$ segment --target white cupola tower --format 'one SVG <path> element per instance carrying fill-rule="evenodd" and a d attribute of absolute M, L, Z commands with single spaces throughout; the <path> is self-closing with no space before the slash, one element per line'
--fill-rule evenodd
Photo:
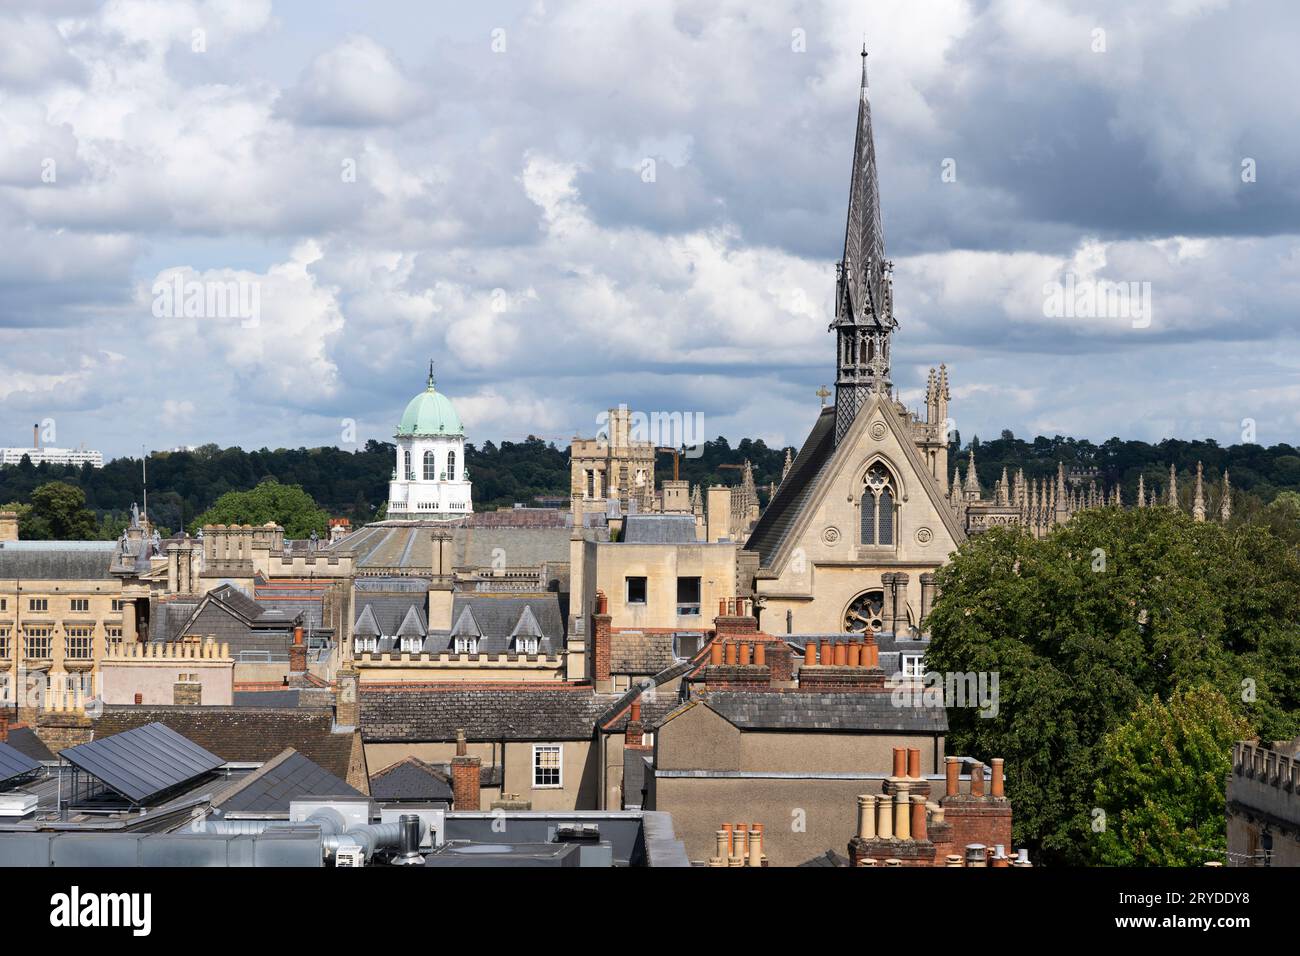
<path fill-rule="evenodd" d="M 397 459 L 391 483 L 387 515 L 388 519 L 424 519 L 437 520 L 463 516 L 473 512 L 471 486 L 465 463 L 464 428 L 450 400 L 436 390 L 431 362 L 426 390 L 414 397 L 406 407 L 395 435 Z"/>

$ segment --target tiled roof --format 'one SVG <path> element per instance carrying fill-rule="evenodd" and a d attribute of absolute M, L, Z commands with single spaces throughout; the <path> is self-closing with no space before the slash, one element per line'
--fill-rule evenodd
<path fill-rule="evenodd" d="M 633 632 L 616 632 L 611 634 L 610 665 L 612 673 L 653 675 L 677 662 L 674 653 L 674 640 L 672 634 L 649 634 Z"/>
<path fill-rule="evenodd" d="M 761 567 L 768 567 L 810 498 L 823 469 L 835 452 L 834 437 L 835 411 L 833 405 L 824 408 L 776 494 L 761 515 L 745 546 L 747 550 L 759 552 Z"/>
<path fill-rule="evenodd" d="M 110 567 L 114 554 L 112 542 L 104 542 L 109 547 L 100 547 L 98 542 L 75 542 L 86 546 L 81 548 L 61 547 L 39 547 L 44 542 L 19 542 L 19 546 L 11 546 L 6 542 L 0 544 L 0 579 L 49 580 L 94 580 L 110 578 Z"/>
<path fill-rule="evenodd" d="M 699 699 L 708 707 L 742 730 L 789 730 L 849 732 L 896 732 L 943 733 L 947 731 L 946 713 L 942 706 L 895 706 L 891 692 L 846 692 L 826 693 L 772 690 L 754 691 L 717 691 L 700 692 Z"/>
<path fill-rule="evenodd" d="M 361 796 L 359 792 L 338 777 L 291 748 L 287 748 L 256 771 L 244 778 L 214 799 L 213 806 L 228 812 L 265 812 L 288 811 L 291 800 L 298 797 L 343 796 Z"/>
<path fill-rule="evenodd" d="M 625 543 L 697 543 L 696 522 L 694 515 L 648 515 L 630 515 L 626 517 L 621 541 Z"/>
<path fill-rule="evenodd" d="M 405 741 L 439 742 L 456 740 L 457 729 L 464 729 L 468 740 L 480 741 L 576 740 L 592 738 L 597 717 L 610 699 L 597 697 L 590 685 L 575 685 L 556 682 L 477 684 L 466 682 L 448 682 L 432 684 L 362 684 L 360 690 L 361 731 L 366 742 Z"/>
<path fill-rule="evenodd" d="M 451 802 L 453 793 L 447 773 L 442 770 L 415 757 L 408 757 L 370 776 L 371 797 L 380 801 L 438 801 Z"/>
<path fill-rule="evenodd" d="M 560 653 L 564 648 L 565 611 L 556 592 L 516 593 L 490 593 L 464 592 L 454 595 L 451 618 L 453 625 L 449 631 L 427 631 L 422 646 L 423 653 L 437 655 L 452 650 L 454 636 L 474 636 L 478 638 L 478 654 L 514 653 L 516 636 L 540 637 L 538 653 L 548 656 Z M 402 634 L 421 635 L 414 622 L 425 627 L 424 606 L 426 592 L 374 596 L 359 591 L 355 597 L 359 610 L 353 629 L 353 635 L 384 638 L 378 642 L 377 653 L 398 651 Z"/>
<path fill-rule="evenodd" d="M 167 706 L 109 706 L 94 723 L 94 738 L 100 739 L 157 721 L 228 762 L 266 762 L 290 746 L 339 778 L 347 779 L 354 734 L 350 731 L 333 732 L 333 714 L 320 710 L 208 706 L 185 707 Z"/>

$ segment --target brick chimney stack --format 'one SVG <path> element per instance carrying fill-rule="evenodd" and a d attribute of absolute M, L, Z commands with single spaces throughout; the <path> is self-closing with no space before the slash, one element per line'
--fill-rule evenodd
<path fill-rule="evenodd" d="M 0 743 L 7 742 L 9 729 L 9 715 L 0 712 Z"/>
<path fill-rule="evenodd" d="M 869 629 L 861 640 L 853 639 L 837 641 L 826 637 L 819 645 L 810 640 L 805 647 L 803 665 L 798 675 L 799 689 L 817 692 L 886 692 L 885 674 L 879 663 L 879 650 L 872 633 Z"/>
<path fill-rule="evenodd" d="M 466 737 L 463 729 L 457 729 L 456 754 L 451 763 L 451 769 L 453 796 L 453 809 L 457 811 L 478 811 L 480 807 L 481 767 L 481 757 L 468 755 Z"/>
<path fill-rule="evenodd" d="M 604 592 L 598 590 L 596 594 L 595 612 L 592 616 L 593 634 L 593 665 L 592 672 L 597 693 L 606 693 L 612 690 L 611 665 L 611 628 L 612 618 L 608 612 L 608 600 Z"/>
<path fill-rule="evenodd" d="M 293 632 L 293 641 L 289 650 L 289 668 L 291 673 L 297 674 L 304 673 L 307 669 L 306 658 L 307 650 L 304 638 L 304 629 L 300 626 L 296 626 Z"/>
<path fill-rule="evenodd" d="M 630 714 L 625 733 L 625 748 L 639 748 L 643 746 L 643 737 L 644 727 L 641 715 L 641 702 L 639 698 L 632 701 Z"/>

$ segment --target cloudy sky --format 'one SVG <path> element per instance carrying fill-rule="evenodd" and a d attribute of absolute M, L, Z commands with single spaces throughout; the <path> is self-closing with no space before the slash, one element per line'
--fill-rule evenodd
<path fill-rule="evenodd" d="M 32 422 L 53 421 L 55 445 L 99 447 L 112 456 L 200 442 L 293 448 L 388 437 L 432 359 L 473 440 L 594 434 L 599 411 L 622 401 L 641 411 L 703 413 L 705 434 L 798 444 L 816 415 L 818 386 L 833 383 L 832 296 L 843 236 L 863 34 L 867 36 L 887 247 L 896 267 L 895 381 L 905 402 L 919 405 L 928 367 L 947 362 L 953 385 L 952 415 L 964 438 L 997 433 L 1240 439 L 1247 418 L 1261 443 L 1300 442 L 1300 97 L 1300 12 L 1291 0 L 806 2 L 771 0 L 468 3 L 192 0 L 0 2 L 0 445 L 29 443 Z M 1123 283 L 1149 311 L 1135 317 L 1108 305 L 1060 312 L 1048 292 Z"/>

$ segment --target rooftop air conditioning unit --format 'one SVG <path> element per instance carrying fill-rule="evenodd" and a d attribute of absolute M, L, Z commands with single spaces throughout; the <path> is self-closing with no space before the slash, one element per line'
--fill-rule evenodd
<path fill-rule="evenodd" d="M 337 849 L 335 856 L 335 867 L 363 868 L 365 864 L 364 852 L 361 847 L 345 846 Z"/>

